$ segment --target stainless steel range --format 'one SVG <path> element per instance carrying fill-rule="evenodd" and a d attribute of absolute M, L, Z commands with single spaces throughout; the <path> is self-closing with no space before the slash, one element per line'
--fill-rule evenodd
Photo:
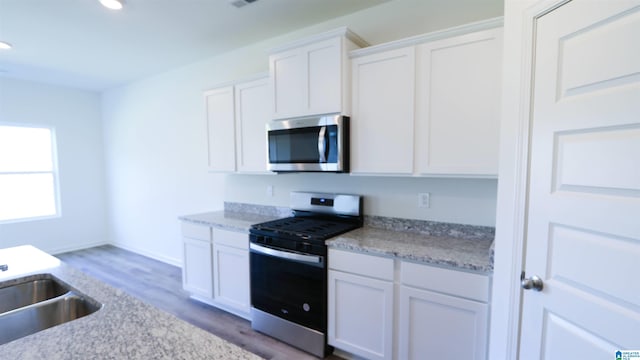
<path fill-rule="evenodd" d="M 362 226 L 362 197 L 355 195 L 292 192 L 291 199 L 292 217 L 253 225 L 250 230 L 251 304 L 252 328 L 281 340 L 319 357 L 327 356 L 333 349 L 327 345 L 327 250 L 325 240 Z"/>

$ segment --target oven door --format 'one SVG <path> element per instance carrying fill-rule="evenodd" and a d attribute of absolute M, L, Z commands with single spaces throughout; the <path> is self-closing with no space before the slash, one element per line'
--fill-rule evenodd
<path fill-rule="evenodd" d="M 326 329 L 326 268 L 323 256 L 301 254 L 250 243 L 251 299 L 252 307 L 281 318 L 324 333 Z"/>
<path fill-rule="evenodd" d="M 270 122 L 267 126 L 268 160 L 268 169 L 277 172 L 317 171 L 343 172 L 348 171 L 348 117 L 340 116 L 324 116 L 319 117 L 274 121 Z"/>

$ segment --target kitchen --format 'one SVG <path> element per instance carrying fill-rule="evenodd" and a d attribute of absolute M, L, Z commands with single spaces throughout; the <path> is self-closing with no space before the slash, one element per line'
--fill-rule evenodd
<path fill-rule="evenodd" d="M 0 228 L 1 248 L 19 245 L 25 240 L 51 254 L 108 243 L 176 265 L 182 265 L 179 215 L 222 209 L 224 201 L 288 207 L 290 191 L 317 191 L 361 194 L 365 197 L 364 214 L 494 227 L 496 222 L 497 183 L 496 179 L 457 179 L 421 177 L 377 177 L 336 174 L 246 175 L 206 173 L 207 140 L 203 130 L 205 116 L 201 93 L 219 85 L 243 79 L 268 70 L 267 55 L 271 48 L 291 41 L 346 25 L 373 45 L 502 15 L 502 4 L 498 2 L 465 3 L 464 7 L 440 5 L 438 14 L 433 14 L 425 2 L 395 1 L 267 40 L 100 93 L 3 77 L 0 89 L 0 107 L 3 116 L 15 121 L 23 119 L 40 119 L 56 126 L 63 198 L 63 214 L 61 218 L 41 221 L 37 227 L 26 223 L 4 224 Z M 431 207 L 418 208 L 416 194 L 430 192 Z M 35 101 L 38 107 L 24 105 Z"/>

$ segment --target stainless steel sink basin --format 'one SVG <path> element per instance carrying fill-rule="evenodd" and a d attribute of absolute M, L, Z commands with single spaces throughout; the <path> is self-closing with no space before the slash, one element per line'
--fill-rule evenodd
<path fill-rule="evenodd" d="M 2 303 L 2 309 L 10 309 L 0 311 L 0 345 L 37 332 L 55 326 L 89 315 L 99 310 L 103 305 L 90 298 L 77 292 L 53 277 L 45 274 L 36 278 L 32 277 L 4 287 L 0 284 L 0 301 L 8 300 L 11 304 L 7 306 Z"/>
<path fill-rule="evenodd" d="M 70 291 L 70 289 L 64 285 L 50 277 L 46 277 L 46 274 L 35 278 L 30 278 L 21 282 L 0 288 L 0 313 L 9 311 L 49 299 L 62 295 Z"/>

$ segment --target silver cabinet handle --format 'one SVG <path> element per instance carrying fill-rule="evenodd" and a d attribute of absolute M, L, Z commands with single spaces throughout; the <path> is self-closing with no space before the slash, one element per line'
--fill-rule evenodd
<path fill-rule="evenodd" d="M 326 130 L 326 126 L 322 126 L 320 129 L 318 137 L 318 144 L 319 162 L 321 163 L 325 163 L 326 161 L 326 155 L 325 157 L 326 149 L 326 142 L 325 138 Z"/>
<path fill-rule="evenodd" d="M 280 258 L 301 262 L 307 263 L 318 266 L 322 266 L 323 262 L 323 257 L 321 256 L 308 255 L 300 254 L 284 251 L 274 249 L 258 245 L 254 243 L 250 243 L 250 249 L 254 252 L 269 255 Z"/>
<path fill-rule="evenodd" d="M 544 286 L 543 282 L 541 278 L 535 275 L 529 278 L 524 278 L 524 275 L 521 281 L 521 285 L 522 289 L 527 290 L 542 291 L 542 290 Z"/>

